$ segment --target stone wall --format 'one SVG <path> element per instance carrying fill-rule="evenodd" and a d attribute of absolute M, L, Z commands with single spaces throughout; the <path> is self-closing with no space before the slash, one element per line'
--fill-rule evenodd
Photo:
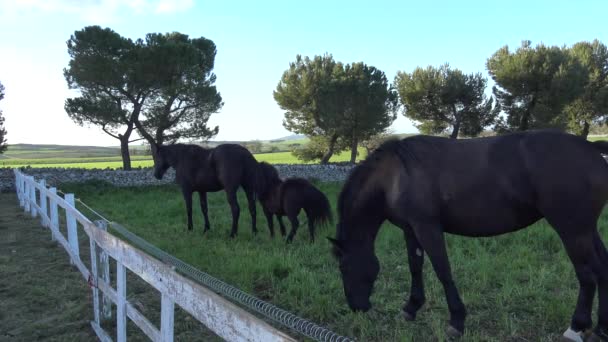
<path fill-rule="evenodd" d="M 92 180 L 99 180 L 108 182 L 117 186 L 128 186 L 157 185 L 171 183 L 174 181 L 175 174 L 173 169 L 169 169 L 163 179 L 159 181 L 153 177 L 152 168 L 144 168 L 131 171 L 113 170 L 58 168 L 22 168 L 21 170 L 26 174 L 34 177 L 36 180 L 45 179 L 49 186 L 58 186 L 62 183 L 73 182 L 77 183 Z M 342 181 L 347 177 L 352 167 L 351 165 L 275 165 L 279 173 L 282 178 L 295 177 L 301 177 L 309 179 L 315 179 L 323 181 Z M 0 168 L 0 192 L 14 191 L 14 174 L 12 169 L 8 168 Z"/>

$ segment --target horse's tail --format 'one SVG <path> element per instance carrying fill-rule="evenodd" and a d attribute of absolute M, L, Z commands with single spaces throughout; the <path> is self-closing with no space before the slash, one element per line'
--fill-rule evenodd
<path fill-rule="evenodd" d="M 302 191 L 303 200 L 306 202 L 304 208 L 307 214 L 309 220 L 311 220 L 315 226 L 318 225 L 325 225 L 330 224 L 333 220 L 331 208 L 329 201 L 325 194 L 319 190 L 311 184 L 308 185 L 309 189 Z"/>

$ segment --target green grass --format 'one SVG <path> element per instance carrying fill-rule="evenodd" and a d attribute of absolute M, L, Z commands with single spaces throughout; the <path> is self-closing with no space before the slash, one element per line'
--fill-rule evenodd
<path fill-rule="evenodd" d="M 0 159 L 0 167 L 8 167 L 15 168 L 28 166 L 38 168 L 74 168 L 97 169 L 113 169 L 122 168 L 122 162 L 120 157 L 96 157 L 92 158 L 53 158 L 31 159 Z M 265 161 L 274 164 L 304 164 L 289 152 L 277 152 L 275 153 L 265 153 L 253 154 L 258 161 Z M 150 156 L 132 156 L 131 161 L 132 167 L 153 167 L 153 162 Z M 344 162 L 350 160 L 350 151 L 346 151 L 335 155 L 330 159 L 330 162 Z M 360 160 L 365 154 L 364 150 L 360 148 L 360 153 L 356 160 Z M 318 161 L 308 163 L 311 164 L 318 163 Z"/>
<path fill-rule="evenodd" d="M 402 232 L 387 223 L 381 230 L 376 243 L 376 249 L 382 268 L 372 297 L 373 309 L 367 313 L 352 313 L 347 307 L 336 262 L 329 254 L 330 245 L 323 237 L 335 235 L 334 227 L 317 229 L 317 243 L 309 244 L 307 228 L 301 227 L 292 245 L 286 245 L 280 238 L 270 239 L 260 207 L 257 220 L 259 233 L 256 237 L 251 234 L 250 218 L 244 198 L 240 192 L 241 216 L 238 236 L 234 241 L 228 238 L 231 216 L 224 192 L 209 194 L 209 212 L 212 230 L 203 236 L 201 216 L 196 199 L 194 203 L 195 231 L 185 231 L 186 219 L 183 198 L 176 186 L 117 188 L 99 182 L 77 185 L 63 185 L 61 190 L 71 192 L 112 220 L 119 222 L 155 245 L 204 271 L 259 297 L 330 328 L 363 341 L 432 341 L 443 340 L 448 313 L 443 290 L 426 259 L 424 273 L 427 302 L 414 322 L 404 322 L 400 310 L 409 289 L 410 279 Z M 468 310 L 466 341 L 555 341 L 568 326 L 577 294 L 577 282 L 571 265 L 557 236 L 545 222 L 541 221 L 532 228 L 498 237 L 473 239 L 447 236 L 448 251 L 455 280 Z M 326 193 L 335 209 L 337 196 L 341 183 L 318 183 L 319 188 Z M 604 213 L 600 222 L 602 237 L 608 242 L 608 213 Z"/>

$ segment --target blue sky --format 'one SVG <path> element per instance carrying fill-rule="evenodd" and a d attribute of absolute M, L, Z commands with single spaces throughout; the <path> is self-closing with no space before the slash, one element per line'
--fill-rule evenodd
<path fill-rule="evenodd" d="M 216 68 L 217 86 L 226 104 L 220 112 L 212 116 L 210 123 L 221 127 L 216 140 L 272 139 L 291 134 L 282 127 L 283 113 L 271 96 L 283 72 L 298 53 L 309 57 L 331 52 L 335 59 L 347 63 L 362 61 L 383 70 L 391 82 L 398 71 L 412 71 L 416 66 L 439 65 L 445 62 L 466 72 L 482 72 L 486 77 L 485 60 L 505 44 L 515 49 L 524 39 L 551 45 L 570 45 L 578 41 L 598 39 L 608 44 L 607 25 L 608 1 L 403 1 L 262 1 L 126 0 L 0 0 L 0 81 L 6 86 L 6 95 L 0 106 L 4 113 L 9 143 L 44 143 L 90 145 L 117 145 L 117 141 L 95 128 L 79 127 L 68 118 L 63 108 L 65 98 L 74 95 L 67 88 L 62 72 L 69 60 L 65 43 L 73 32 L 89 25 L 109 27 L 127 38 L 143 38 L 146 33 L 179 31 L 194 37 L 204 36 L 217 44 Z M 395 132 L 416 132 L 415 126 L 400 114 L 392 128 Z"/>

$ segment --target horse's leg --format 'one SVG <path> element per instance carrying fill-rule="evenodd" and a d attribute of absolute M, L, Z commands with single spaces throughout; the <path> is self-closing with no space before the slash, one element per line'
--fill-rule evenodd
<path fill-rule="evenodd" d="M 598 316 L 598 324 L 594 330 L 594 335 L 591 340 L 595 339 L 595 341 L 608 341 L 608 251 L 602 241 L 597 230 L 594 235 L 594 243 L 596 256 L 596 260 L 594 270 L 597 276 L 598 284 L 598 295 L 599 299 Z"/>
<path fill-rule="evenodd" d="M 425 302 L 425 297 L 423 279 L 423 271 L 424 253 L 416 237 L 408 226 L 404 230 L 404 236 L 406 241 L 409 267 L 411 276 L 411 287 L 409 299 L 403 308 L 404 316 L 406 320 L 411 321 L 415 319 L 418 310 L 422 307 Z"/>
<path fill-rule="evenodd" d="M 281 235 L 284 237 L 286 235 L 286 231 L 284 223 L 282 218 L 284 217 L 281 215 L 277 215 L 277 218 L 279 223 Z"/>
<path fill-rule="evenodd" d="M 265 215 L 267 220 L 268 226 L 270 232 L 270 236 L 273 237 L 274 237 L 273 217 L 273 215 L 270 211 L 265 208 L 263 208 L 264 212 Z"/>
<path fill-rule="evenodd" d="M 450 314 L 449 326 L 446 332 L 451 337 L 458 337 L 462 335 L 464 331 L 464 325 L 466 314 L 466 309 L 461 299 L 452 277 L 449 261 L 445 245 L 445 240 L 443 232 L 440 228 L 439 224 L 426 224 L 416 224 L 412 225 L 415 234 L 422 248 L 428 255 L 436 274 L 444 289 Z"/>
<path fill-rule="evenodd" d="M 311 243 L 314 243 L 315 237 L 315 231 L 314 220 L 312 216 L 307 212 L 306 212 L 308 223 L 309 230 Z"/>
<path fill-rule="evenodd" d="M 232 224 L 230 236 L 232 238 L 236 237 L 238 228 L 238 223 L 240 212 L 240 210 L 236 194 L 238 189 L 234 189 L 225 189 L 227 196 L 227 200 L 231 208 L 232 218 Z"/>
<path fill-rule="evenodd" d="M 186 206 L 187 216 L 187 225 L 189 231 L 193 230 L 192 213 L 192 190 L 187 187 L 183 187 L 182 190 Z"/>
<path fill-rule="evenodd" d="M 288 213 L 288 219 L 290 220 L 292 227 L 286 241 L 287 243 L 291 243 L 292 242 L 297 230 L 299 226 L 299 222 L 297 216 L 297 212 L 295 213 Z"/>
<path fill-rule="evenodd" d="M 252 229 L 253 235 L 257 234 L 256 219 L 256 207 L 255 194 L 253 189 L 245 188 L 246 195 L 248 202 L 249 211 L 251 216 Z"/>
<path fill-rule="evenodd" d="M 205 223 L 204 224 L 204 228 L 203 232 L 210 230 L 210 225 L 208 215 L 207 192 L 199 191 L 199 195 L 201 210 L 203 214 Z"/>
<path fill-rule="evenodd" d="M 582 342 L 584 333 L 592 327 L 592 307 L 596 289 L 596 282 L 593 270 L 593 266 L 595 255 L 595 251 L 592 232 L 582 235 L 574 236 L 566 236 L 560 234 L 563 243 L 567 253 L 573 265 L 579 284 L 579 291 L 576 308 L 571 320 L 571 327 L 563 334 L 564 340 L 569 341 Z"/>

